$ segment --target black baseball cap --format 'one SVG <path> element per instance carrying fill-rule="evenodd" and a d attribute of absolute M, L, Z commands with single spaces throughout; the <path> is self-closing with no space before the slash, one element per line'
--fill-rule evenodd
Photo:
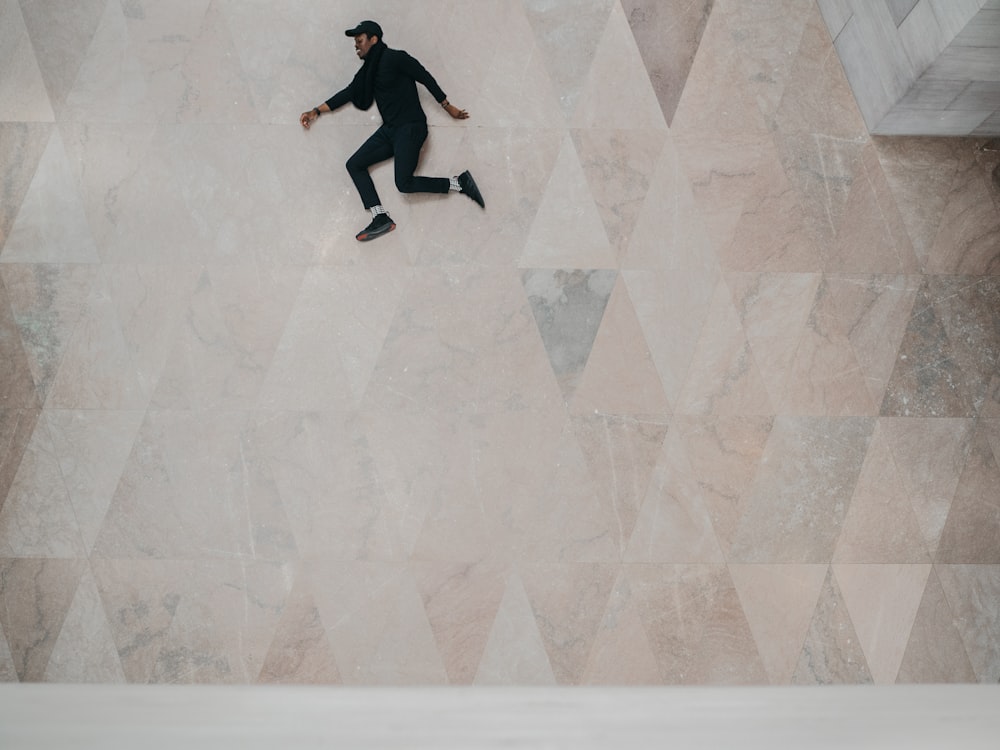
<path fill-rule="evenodd" d="M 383 35 L 382 29 L 378 23 L 370 20 L 365 20 L 357 24 L 355 28 L 346 30 L 345 35 L 349 37 L 355 37 L 362 34 L 370 36 L 377 36 L 381 39 Z"/>

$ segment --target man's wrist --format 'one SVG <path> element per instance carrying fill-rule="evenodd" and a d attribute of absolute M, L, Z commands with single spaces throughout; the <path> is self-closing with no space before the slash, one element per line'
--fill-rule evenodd
<path fill-rule="evenodd" d="M 318 117 L 319 117 L 321 113 L 320 109 L 318 107 L 314 107 L 313 112 L 315 112 L 317 118 Z"/>
<path fill-rule="evenodd" d="M 449 107 L 449 103 L 447 99 L 446 99 L 441 102 L 441 106 L 446 109 Z"/>

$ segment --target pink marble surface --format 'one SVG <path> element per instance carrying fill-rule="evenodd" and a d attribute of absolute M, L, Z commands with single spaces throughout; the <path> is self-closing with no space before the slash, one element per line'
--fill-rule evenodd
<path fill-rule="evenodd" d="M 1000 194 L 990 177 L 1000 154 L 974 141 L 869 138 L 816 5 L 805 0 L 654 2 L 647 0 L 395 0 L 274 3 L 227 0 L 0 1 L 0 542 L 0 681 L 80 682 L 571 685 L 995 682 L 1000 678 L 1000 280 Z M 460 196 L 398 195 L 387 164 L 372 170 L 398 230 L 369 245 L 352 238 L 368 219 L 342 166 L 378 118 L 347 107 L 303 132 L 297 117 L 346 83 L 358 64 L 340 30 L 366 16 L 382 22 L 389 43 L 419 57 L 470 119 L 453 122 L 423 93 L 431 130 L 420 168 L 430 175 L 472 170 L 488 201 L 485 212 Z"/>

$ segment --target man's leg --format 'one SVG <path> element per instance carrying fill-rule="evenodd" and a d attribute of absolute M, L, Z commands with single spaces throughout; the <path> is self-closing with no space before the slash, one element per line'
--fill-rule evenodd
<path fill-rule="evenodd" d="M 395 184 L 401 193 L 448 193 L 450 188 L 450 179 L 442 177 L 424 177 L 414 176 L 421 149 L 427 137 L 427 126 L 421 123 L 414 123 L 393 128 L 393 142 L 395 157 Z"/>
<path fill-rule="evenodd" d="M 357 189 L 366 209 L 370 209 L 381 204 L 373 182 L 368 171 L 370 166 L 386 160 L 393 156 L 393 145 L 386 133 L 384 127 L 380 127 L 346 162 L 346 167 Z"/>

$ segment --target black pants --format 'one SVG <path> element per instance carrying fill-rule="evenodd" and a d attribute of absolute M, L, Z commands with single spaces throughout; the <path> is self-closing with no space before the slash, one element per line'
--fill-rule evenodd
<path fill-rule="evenodd" d="M 410 123 L 394 127 L 383 125 L 346 161 L 346 167 L 360 195 L 366 209 L 381 204 L 373 182 L 368 172 L 370 166 L 394 157 L 395 183 L 398 190 L 404 193 L 424 192 L 429 193 L 448 193 L 451 181 L 446 177 L 435 178 L 414 176 L 422 146 L 427 136 L 427 127 L 425 123 Z"/>

